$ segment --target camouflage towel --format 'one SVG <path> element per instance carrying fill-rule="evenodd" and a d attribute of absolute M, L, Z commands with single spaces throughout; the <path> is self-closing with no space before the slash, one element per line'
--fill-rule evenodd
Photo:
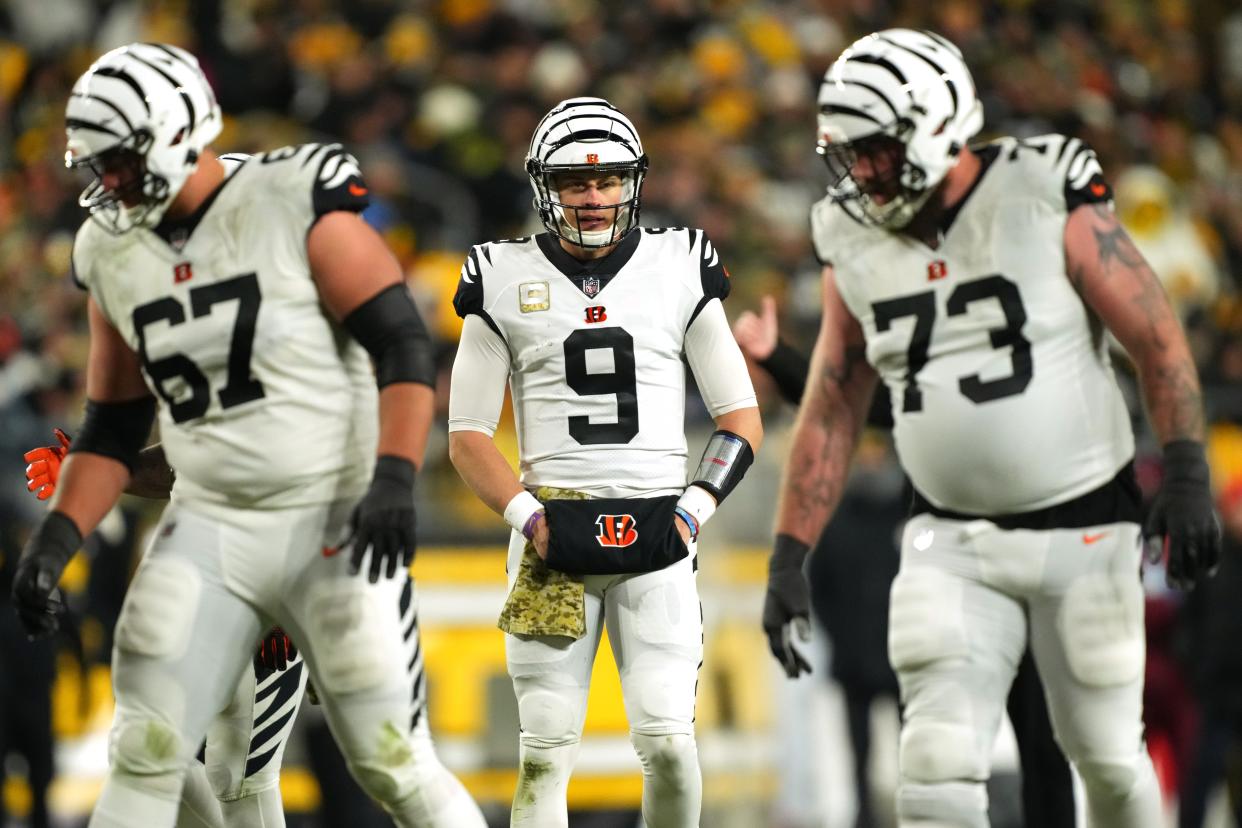
<path fill-rule="evenodd" d="M 576 640 L 585 634 L 585 598 L 583 577 L 550 569 L 535 551 L 533 542 L 528 541 L 525 546 L 514 586 L 509 595 L 499 617 L 498 627 L 505 632 L 513 635 L 566 636 Z M 553 499 L 589 500 L 589 495 L 571 490 L 542 487 L 534 493 L 541 502 Z"/>

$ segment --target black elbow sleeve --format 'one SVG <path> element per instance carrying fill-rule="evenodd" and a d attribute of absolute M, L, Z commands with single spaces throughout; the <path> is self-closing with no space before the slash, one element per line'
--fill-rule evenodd
<path fill-rule="evenodd" d="M 69 452 L 88 452 L 112 458 L 122 463 L 132 472 L 139 454 L 150 434 L 156 411 L 155 397 L 149 396 L 132 400 L 117 402 L 99 402 L 87 399 L 84 420 L 80 433 L 71 443 Z"/>
<path fill-rule="evenodd" d="M 377 386 L 381 388 L 395 382 L 415 382 L 435 387 L 435 369 L 432 344 L 428 331 L 405 285 L 399 283 L 384 289 L 350 313 L 343 321 L 345 328 L 370 354 L 375 364 Z"/>

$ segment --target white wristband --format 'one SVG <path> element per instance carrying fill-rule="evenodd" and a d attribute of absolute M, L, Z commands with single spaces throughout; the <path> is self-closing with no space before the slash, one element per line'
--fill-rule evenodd
<path fill-rule="evenodd" d="M 677 501 L 677 506 L 689 513 L 697 522 L 699 532 L 717 509 L 717 503 L 715 499 L 708 491 L 697 485 L 689 485 Z"/>
<path fill-rule="evenodd" d="M 507 524 L 520 533 L 524 531 L 527 522 L 534 513 L 544 511 L 544 506 L 528 491 L 523 490 L 509 501 L 504 511 L 504 518 Z"/>

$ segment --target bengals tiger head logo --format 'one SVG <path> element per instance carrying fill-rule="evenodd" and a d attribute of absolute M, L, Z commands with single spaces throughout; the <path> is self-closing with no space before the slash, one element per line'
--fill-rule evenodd
<path fill-rule="evenodd" d="M 601 547 L 628 547 L 637 541 L 638 535 L 636 528 L 636 522 L 632 515 L 624 514 L 622 515 L 600 515 L 596 522 L 598 532 L 596 539 Z"/>

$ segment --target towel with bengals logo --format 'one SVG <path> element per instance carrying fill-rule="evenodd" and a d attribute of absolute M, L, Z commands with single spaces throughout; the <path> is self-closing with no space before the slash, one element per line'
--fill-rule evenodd
<path fill-rule="evenodd" d="M 672 522 L 677 496 L 625 499 L 590 499 L 584 493 L 541 486 L 534 494 L 545 505 L 550 536 L 547 561 L 540 560 L 532 543 L 526 543 L 514 586 L 499 617 L 498 628 L 515 635 L 555 635 L 579 639 L 585 632 L 585 591 L 583 576 L 590 574 L 632 574 L 658 570 L 678 561 L 690 554 Z"/>
<path fill-rule="evenodd" d="M 550 537 L 546 564 L 553 569 L 580 575 L 645 573 L 662 569 L 686 557 L 690 553 L 673 524 L 677 495 L 648 498 L 595 498 L 587 500 L 555 500 L 545 503 Z"/>

